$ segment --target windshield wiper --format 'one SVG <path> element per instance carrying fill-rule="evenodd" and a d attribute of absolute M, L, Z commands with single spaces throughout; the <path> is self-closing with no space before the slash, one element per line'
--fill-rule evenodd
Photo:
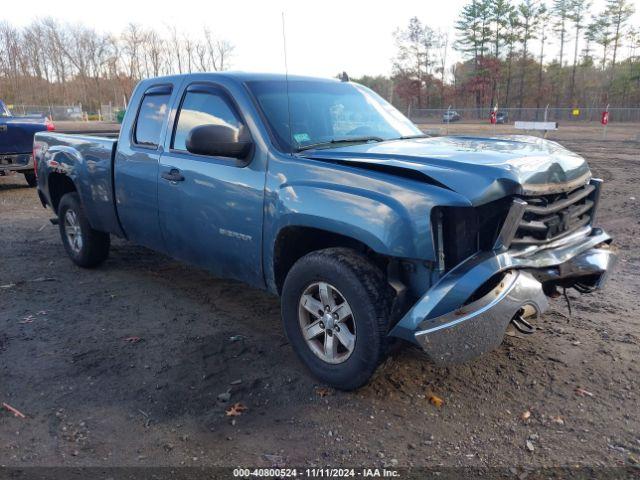
<path fill-rule="evenodd" d="M 382 142 L 384 139 L 380 137 L 374 136 L 367 136 L 365 137 L 354 137 L 337 139 L 333 139 L 329 141 L 316 143 L 303 146 L 297 149 L 298 152 L 302 151 L 321 147 L 326 146 L 330 146 L 335 144 L 350 143 Z"/>

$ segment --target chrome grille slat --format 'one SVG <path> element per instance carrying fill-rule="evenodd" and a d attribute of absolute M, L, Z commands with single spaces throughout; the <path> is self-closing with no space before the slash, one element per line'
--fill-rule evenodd
<path fill-rule="evenodd" d="M 548 206 L 537 206 L 533 204 L 529 204 L 526 209 L 527 212 L 531 212 L 539 215 L 543 215 L 555 213 L 569 206 L 590 195 L 596 188 L 590 184 L 573 191 L 565 200 L 556 202 L 552 205 Z"/>
<path fill-rule="evenodd" d="M 543 245 L 572 233 L 590 223 L 595 204 L 597 190 L 594 185 L 588 184 L 569 192 L 539 196 L 523 197 L 527 204 L 512 243 L 514 245 Z"/>

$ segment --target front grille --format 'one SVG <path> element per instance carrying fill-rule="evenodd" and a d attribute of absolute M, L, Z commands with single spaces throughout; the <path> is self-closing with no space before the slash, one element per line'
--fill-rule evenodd
<path fill-rule="evenodd" d="M 591 221 L 597 199 L 597 187 L 593 184 L 588 184 L 569 192 L 522 198 L 528 203 L 511 245 L 539 245 L 547 243 L 569 234 L 589 224 Z"/>

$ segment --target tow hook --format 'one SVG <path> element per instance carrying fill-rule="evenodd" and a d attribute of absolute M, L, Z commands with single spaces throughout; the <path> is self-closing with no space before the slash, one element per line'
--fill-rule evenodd
<path fill-rule="evenodd" d="M 535 333 L 535 327 L 524 318 L 527 313 L 528 313 L 526 307 L 520 310 L 511 320 L 511 324 L 520 332 L 527 335 Z"/>

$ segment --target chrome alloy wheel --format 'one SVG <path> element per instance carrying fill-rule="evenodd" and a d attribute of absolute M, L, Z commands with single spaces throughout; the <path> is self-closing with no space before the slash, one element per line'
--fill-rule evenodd
<path fill-rule="evenodd" d="M 69 209 L 65 212 L 64 221 L 64 229 L 68 243 L 74 253 L 78 254 L 81 250 L 83 245 L 83 241 L 81 229 L 77 214 L 74 210 Z"/>
<path fill-rule="evenodd" d="M 314 354 L 327 363 L 338 364 L 347 360 L 354 351 L 356 339 L 356 327 L 352 311 L 344 296 L 333 286 L 325 282 L 317 282 L 308 286 L 300 297 L 298 313 L 300 327 L 305 341 Z"/>

